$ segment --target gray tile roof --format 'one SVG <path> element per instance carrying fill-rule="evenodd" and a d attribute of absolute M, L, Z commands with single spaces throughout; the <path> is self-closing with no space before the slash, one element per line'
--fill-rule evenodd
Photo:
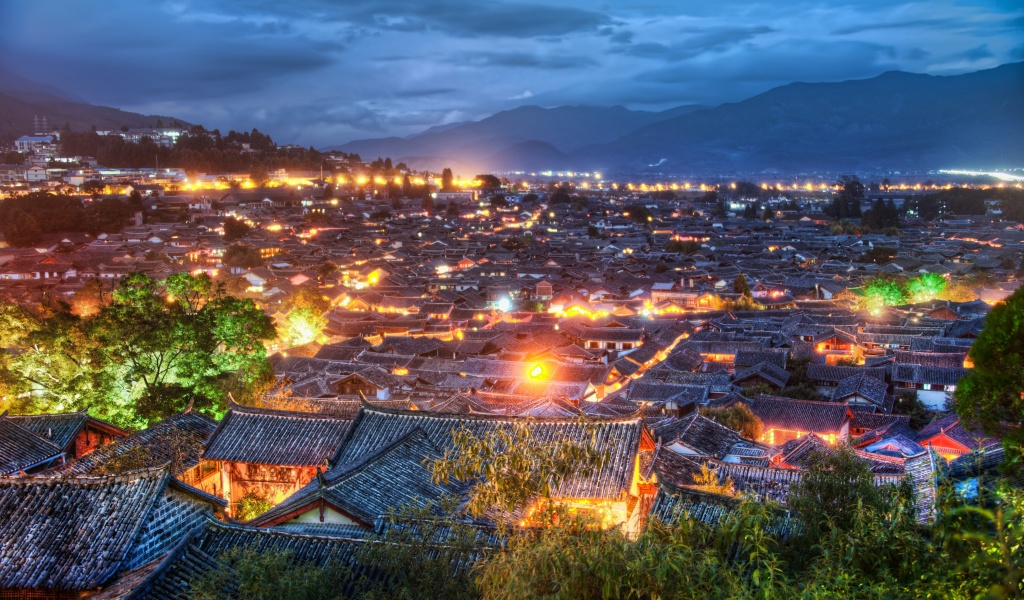
<path fill-rule="evenodd" d="M 431 475 L 424 461 L 439 459 L 441 455 L 421 429 L 417 428 L 391 444 L 350 464 L 338 465 L 317 477 L 282 503 L 253 520 L 253 524 L 264 525 L 276 522 L 298 509 L 321 500 L 372 528 L 377 519 L 386 515 L 389 509 L 415 504 L 421 506 L 446 494 L 457 494 L 462 487 L 458 485 L 437 485 L 431 482 Z"/>
<path fill-rule="evenodd" d="M 0 474 L 13 474 L 49 463 L 60 457 L 63 453 L 63 448 L 40 436 L 19 424 L 4 411 L 0 416 Z"/>
<path fill-rule="evenodd" d="M 267 465 L 312 466 L 324 466 L 329 458 L 336 452 L 353 420 L 349 417 L 320 413 L 309 413 L 247 407 L 235 404 L 231 407 L 210 439 L 203 454 L 204 459 Z"/>
<path fill-rule="evenodd" d="M 169 485 L 187 489 L 175 482 L 166 468 L 144 470 L 113 476 L 91 477 L 34 477 L 0 478 L 0 589 L 92 590 L 105 583 L 126 566 L 126 561 L 146 522 L 155 518 L 154 505 Z"/>

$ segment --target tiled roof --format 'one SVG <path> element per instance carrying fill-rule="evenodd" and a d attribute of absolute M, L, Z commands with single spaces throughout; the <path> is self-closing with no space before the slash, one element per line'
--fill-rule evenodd
<path fill-rule="evenodd" d="M 862 373 L 842 379 L 833 392 L 832 397 L 833 402 L 841 402 L 854 395 L 861 396 L 878 406 L 883 406 L 888 388 L 888 384 Z"/>
<path fill-rule="evenodd" d="M 120 570 L 154 504 L 168 485 L 176 485 L 167 468 L 136 471 L 121 475 L 97 477 L 34 477 L 0 478 L 0 589 L 40 588 L 58 590 L 92 590 L 105 583 Z"/>
<path fill-rule="evenodd" d="M 253 525 L 263 525 L 272 523 L 312 502 L 321 499 L 372 528 L 377 519 L 387 514 L 389 509 L 414 504 L 421 506 L 446 494 L 456 494 L 461 487 L 457 485 L 436 485 L 431 482 L 431 475 L 424 461 L 438 459 L 442 457 L 421 429 L 416 429 L 391 444 L 353 463 L 337 466 L 317 477 L 282 503 L 252 521 Z"/>
<path fill-rule="evenodd" d="M 48 440 L 62 449 L 67 447 L 77 433 L 85 424 L 90 417 L 84 411 L 72 413 L 39 415 L 9 416 L 14 422 Z"/>
<path fill-rule="evenodd" d="M 807 366 L 807 377 L 813 381 L 822 382 L 838 382 L 851 376 L 857 375 L 862 373 L 868 376 L 884 382 L 887 372 L 886 368 L 876 367 L 834 366 L 822 364 L 812 363 Z"/>
<path fill-rule="evenodd" d="M 102 447 L 76 460 L 56 468 L 54 472 L 64 475 L 71 474 L 82 475 L 98 473 L 106 463 L 121 456 L 133 454 L 140 446 L 145 448 L 146 466 L 155 467 L 171 462 L 177 462 L 179 472 L 198 464 L 202 446 L 217 427 L 216 422 L 198 412 L 189 410 L 178 414 L 108 445 Z M 182 457 L 183 442 L 187 446 L 188 456 Z"/>
<path fill-rule="evenodd" d="M 265 409 L 233 405 L 211 437 L 203 455 L 204 459 L 266 465 L 323 466 L 338 448 L 352 422 L 351 417 Z"/>
<path fill-rule="evenodd" d="M 721 458 L 728 454 L 733 445 L 743 440 L 739 433 L 712 420 L 702 416 L 695 412 L 678 419 L 669 419 L 658 424 L 654 429 L 655 436 L 659 437 L 664 445 L 669 445 L 675 442 L 681 443 L 700 455 Z"/>
<path fill-rule="evenodd" d="M 765 430 L 778 429 L 826 434 L 839 432 L 847 419 L 848 406 L 844 403 L 820 402 L 761 395 L 751 401 L 749 405 L 752 411 L 764 424 Z"/>
<path fill-rule="evenodd" d="M 525 422 L 538 440 L 572 440 L 584 442 L 590 439 L 590 429 L 595 430 L 599 441 L 599 449 L 608 452 L 608 459 L 600 470 L 588 477 L 574 477 L 564 482 L 554 495 L 565 498 L 619 498 L 622 491 L 629 489 L 643 425 L 639 416 L 604 419 L 589 419 L 585 423 L 576 418 L 523 418 L 487 415 L 451 414 L 385 409 L 366 406 L 359 414 L 331 464 L 338 465 L 354 462 L 390 444 L 417 428 L 422 428 L 434 446 L 443 452 L 451 447 L 454 430 L 464 426 L 477 435 L 483 435 L 500 427 Z"/>
<path fill-rule="evenodd" d="M 0 416 L 0 474 L 12 474 L 45 464 L 58 458 L 62 455 L 63 449 L 19 424 L 4 411 Z"/>
<path fill-rule="evenodd" d="M 962 378 L 968 374 L 969 370 L 962 367 L 931 367 L 912 364 L 895 364 L 893 370 L 892 378 L 894 382 L 927 384 L 954 385 Z"/>

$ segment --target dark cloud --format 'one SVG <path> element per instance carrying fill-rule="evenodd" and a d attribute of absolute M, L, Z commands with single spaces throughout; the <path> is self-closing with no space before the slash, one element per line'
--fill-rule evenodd
<path fill-rule="evenodd" d="M 1009 57 L 1014 60 L 1024 60 L 1024 43 L 1023 43 L 1009 50 Z"/>
<path fill-rule="evenodd" d="M 522 68 L 551 69 L 559 70 L 592 66 L 597 64 L 594 59 L 586 56 L 558 55 L 543 55 L 521 52 L 496 53 L 492 52 L 480 52 L 475 54 L 461 57 L 457 59 L 476 66 Z"/>
<path fill-rule="evenodd" d="M 914 19 L 898 21 L 865 23 L 837 28 L 831 32 L 835 35 L 846 35 L 870 31 L 893 29 L 928 28 L 941 27 L 952 27 L 959 26 L 959 24 L 951 22 L 947 19 L 935 18 L 923 18 L 919 19 Z"/>
<path fill-rule="evenodd" d="M 679 41 L 671 44 L 652 42 L 635 43 L 621 47 L 617 51 L 634 56 L 650 58 L 657 58 L 670 61 L 676 61 L 694 58 L 709 52 L 720 52 L 761 35 L 776 31 L 768 26 L 758 26 L 743 28 L 725 28 L 706 31 L 686 37 Z"/>
<path fill-rule="evenodd" d="M 979 46 L 968 50 L 959 55 L 970 61 L 977 61 L 993 57 L 994 55 L 986 43 Z"/>
<path fill-rule="evenodd" d="M 403 90 L 395 92 L 393 96 L 400 98 L 417 98 L 444 95 L 460 92 L 459 88 L 435 88 L 433 89 L 423 89 Z"/>

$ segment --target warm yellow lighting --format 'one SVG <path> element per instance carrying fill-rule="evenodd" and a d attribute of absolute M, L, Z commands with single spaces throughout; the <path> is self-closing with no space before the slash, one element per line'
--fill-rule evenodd
<path fill-rule="evenodd" d="M 543 370 L 541 365 L 536 365 L 530 372 L 530 378 L 540 378 L 543 374 Z"/>

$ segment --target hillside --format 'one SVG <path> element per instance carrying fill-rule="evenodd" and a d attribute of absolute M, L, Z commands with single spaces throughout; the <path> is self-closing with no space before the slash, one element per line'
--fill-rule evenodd
<path fill-rule="evenodd" d="M 433 168 L 437 165 L 448 166 L 465 165 L 468 170 L 488 170 L 500 168 L 529 170 L 548 167 L 551 159 L 564 160 L 566 155 L 592 145 L 606 143 L 646 125 L 702 108 L 698 106 L 681 107 L 663 112 L 632 111 L 619 106 L 607 108 L 580 106 L 549 108 L 526 106 L 495 114 L 479 121 L 435 127 L 409 137 L 360 140 L 328 148 L 357 153 L 364 158 L 388 156 L 417 168 Z"/>
<path fill-rule="evenodd" d="M 836 83 L 795 83 L 774 89 L 744 101 L 684 115 L 641 128 L 606 145 L 591 147 L 576 155 L 576 161 L 636 171 L 664 160 L 658 170 L 712 170 L 873 169 L 986 168 L 1024 165 L 1024 76 L 1024 63 L 1014 63 L 989 70 L 948 77 L 890 72 L 871 79 Z"/>
<path fill-rule="evenodd" d="M 419 168 L 462 167 L 464 171 L 568 169 L 613 172 L 701 173 L 730 171 L 893 170 L 1010 167 L 1024 165 L 1024 63 L 1012 63 L 992 69 L 954 76 L 934 76 L 891 71 L 870 79 L 828 83 L 792 83 L 742 101 L 714 107 L 687 106 L 660 113 L 633 111 L 624 108 L 564 107 L 546 109 L 532 105 L 498 113 L 482 120 L 433 128 L 409 137 L 354 141 L 336 148 L 366 157 L 387 156 Z"/>
<path fill-rule="evenodd" d="M 185 121 L 166 116 L 149 116 L 108 107 L 92 105 L 54 88 L 30 81 L 8 71 L 0 70 L 0 143 L 9 143 L 21 135 L 33 133 L 33 120 L 35 116 L 46 116 L 51 129 L 62 128 L 66 122 L 75 131 L 87 131 L 94 126 L 98 129 L 116 129 L 124 126 L 135 128 L 155 126 L 158 119 L 169 126 L 174 122 L 189 126 Z"/>

